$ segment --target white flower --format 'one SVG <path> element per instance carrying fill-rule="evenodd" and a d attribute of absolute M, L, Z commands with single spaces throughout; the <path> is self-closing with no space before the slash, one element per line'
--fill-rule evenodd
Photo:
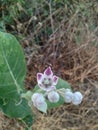
<path fill-rule="evenodd" d="M 45 99 L 41 93 L 34 93 L 31 98 L 32 101 L 34 106 L 37 108 L 42 107 L 40 106 L 44 105 L 45 101 Z"/>
<path fill-rule="evenodd" d="M 50 102 L 54 103 L 58 102 L 60 97 L 58 93 L 54 91 L 52 91 L 48 93 L 48 98 Z"/>
<path fill-rule="evenodd" d="M 70 91 L 65 91 L 65 95 L 64 98 L 66 103 L 71 103 L 73 98 L 73 93 Z"/>
<path fill-rule="evenodd" d="M 39 86 L 42 90 L 46 91 L 50 92 L 48 91 L 54 90 L 57 88 L 55 87 L 58 82 L 58 77 L 54 75 L 53 74 L 52 69 L 51 71 L 51 67 L 49 67 L 43 72 L 45 73 L 37 73 L 37 81 Z"/>
<path fill-rule="evenodd" d="M 78 92 L 73 93 L 73 97 L 72 102 L 74 105 L 78 105 L 82 102 L 83 96 L 80 92 L 76 91 Z"/>

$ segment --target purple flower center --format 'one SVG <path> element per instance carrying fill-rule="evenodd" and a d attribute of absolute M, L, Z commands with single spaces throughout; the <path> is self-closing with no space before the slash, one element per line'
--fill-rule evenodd
<path fill-rule="evenodd" d="M 50 87 L 52 84 L 52 79 L 48 78 L 44 78 L 42 82 L 42 83 L 46 89 L 47 88 Z"/>

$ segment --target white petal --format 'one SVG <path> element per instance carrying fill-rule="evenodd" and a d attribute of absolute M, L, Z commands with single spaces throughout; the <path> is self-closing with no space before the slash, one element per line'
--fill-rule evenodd
<path fill-rule="evenodd" d="M 48 97 L 49 101 L 54 103 L 58 102 L 60 97 L 58 93 L 54 91 L 50 91 L 52 92 L 49 92 Z"/>
<path fill-rule="evenodd" d="M 46 90 L 45 86 L 41 83 L 38 84 L 38 85 L 40 88 L 41 89 L 45 91 L 46 91 Z"/>
<path fill-rule="evenodd" d="M 45 76 L 41 73 L 37 73 L 37 80 L 38 84 L 41 83 L 42 83 L 42 81 L 44 77 Z"/>
<path fill-rule="evenodd" d="M 71 91 L 67 91 L 66 93 L 65 91 L 65 95 L 64 99 L 65 97 L 65 102 L 67 103 L 71 103 L 73 98 L 73 93 Z"/>
<path fill-rule="evenodd" d="M 76 92 L 73 94 L 73 98 L 72 102 L 74 105 L 78 105 L 82 102 L 83 96 L 80 92 Z"/>

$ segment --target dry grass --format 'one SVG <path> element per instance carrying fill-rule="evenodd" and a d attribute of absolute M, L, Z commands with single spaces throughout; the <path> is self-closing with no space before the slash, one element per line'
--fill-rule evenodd
<path fill-rule="evenodd" d="M 7 118 L 9 117 L 4 116 L 4 115 L 1 111 L 0 113 L 0 130 L 25 130 L 25 129 L 22 123 L 17 121 L 18 120 Z"/>

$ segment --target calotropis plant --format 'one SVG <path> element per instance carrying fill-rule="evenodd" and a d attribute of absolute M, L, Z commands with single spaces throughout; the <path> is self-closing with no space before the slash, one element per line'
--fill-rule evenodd
<path fill-rule="evenodd" d="M 81 93 L 77 91 L 78 92 L 72 92 L 72 91 L 69 85 L 64 81 L 58 77 L 54 75 L 53 74 L 51 67 L 49 67 L 43 72 L 45 73 L 37 73 L 37 80 L 38 84 L 35 88 L 35 90 L 33 94 L 31 96 L 31 100 L 34 106 L 39 110 L 46 113 L 48 108 L 54 104 L 54 108 L 56 106 L 58 106 L 64 103 L 64 102 L 67 103 L 73 103 L 75 105 L 79 105 L 82 101 L 83 97 Z"/>

